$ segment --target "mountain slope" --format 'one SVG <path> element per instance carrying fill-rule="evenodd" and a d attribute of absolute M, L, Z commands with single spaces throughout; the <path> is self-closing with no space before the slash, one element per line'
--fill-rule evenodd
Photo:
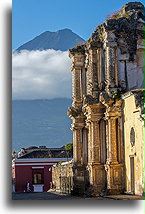
<path fill-rule="evenodd" d="M 51 49 L 65 51 L 75 46 L 80 42 L 85 42 L 85 40 L 81 38 L 81 37 L 74 33 L 69 29 L 63 29 L 56 32 L 53 32 L 47 31 L 41 34 L 30 41 L 24 44 L 17 49 L 18 51 L 26 49 L 27 50 L 42 50 Z"/>
<path fill-rule="evenodd" d="M 71 121 L 67 115 L 67 110 L 70 105 L 71 107 L 71 99 L 63 98 L 58 99 L 46 100 L 18 100 L 12 101 L 12 140 L 13 144 L 12 147 L 13 151 L 19 151 L 23 147 L 25 148 L 31 146 L 37 146 L 44 145 L 48 147 L 61 147 L 67 143 L 72 142 L 72 132 L 70 129 L 71 125 Z"/>

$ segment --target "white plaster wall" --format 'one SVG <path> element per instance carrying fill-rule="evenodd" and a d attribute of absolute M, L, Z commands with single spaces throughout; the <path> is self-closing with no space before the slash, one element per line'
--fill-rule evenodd
<path fill-rule="evenodd" d="M 137 65 L 136 61 L 130 61 L 132 62 L 127 62 L 127 72 L 128 86 L 129 91 L 130 90 L 136 88 L 138 88 L 137 81 Z"/>
<path fill-rule="evenodd" d="M 127 98 L 125 98 L 124 103 L 124 129 L 125 149 L 125 159 L 126 179 L 126 191 L 129 193 L 131 191 L 131 187 L 130 168 L 130 155 L 134 156 L 135 178 L 135 194 L 140 195 L 144 194 L 143 193 L 144 187 L 144 178 L 143 174 L 144 168 L 143 164 L 144 146 L 144 142 L 143 127 L 142 123 L 139 119 L 140 113 L 140 108 L 136 109 L 134 95 L 132 95 Z M 134 128 L 135 132 L 135 144 L 132 148 L 130 141 L 130 131 L 132 127 Z"/>

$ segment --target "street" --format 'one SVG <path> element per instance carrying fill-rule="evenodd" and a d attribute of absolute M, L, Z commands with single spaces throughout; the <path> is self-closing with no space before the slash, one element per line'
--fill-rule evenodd
<path fill-rule="evenodd" d="M 55 193 L 53 192 L 44 192 L 42 193 L 12 193 L 12 200 L 143 200 L 143 196 L 124 195 L 117 195 L 102 197 L 89 197 L 91 198 L 85 197 L 81 197 L 69 195 Z"/>

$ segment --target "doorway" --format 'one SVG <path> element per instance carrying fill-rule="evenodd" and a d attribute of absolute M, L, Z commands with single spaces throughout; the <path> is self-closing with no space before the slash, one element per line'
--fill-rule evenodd
<path fill-rule="evenodd" d="M 33 180 L 33 184 L 34 192 L 43 192 L 44 182 L 44 169 L 39 168 L 37 169 L 33 169 L 32 172 Z"/>
<path fill-rule="evenodd" d="M 134 194 L 135 194 L 135 179 L 134 166 L 134 157 L 130 157 L 130 172 L 131 186 L 131 193 Z"/>

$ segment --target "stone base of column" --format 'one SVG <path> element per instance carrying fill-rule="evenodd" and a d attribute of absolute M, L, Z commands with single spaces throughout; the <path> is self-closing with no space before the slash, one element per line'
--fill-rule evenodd
<path fill-rule="evenodd" d="M 95 196 L 102 195 L 106 188 L 106 173 L 105 168 L 103 164 L 96 164 L 92 163 L 94 164 L 89 164 L 87 167 L 89 174 L 89 179 L 90 183 L 88 189 L 88 195 Z"/>
<path fill-rule="evenodd" d="M 107 174 L 107 192 L 109 195 L 116 194 L 124 193 L 125 184 L 124 173 L 124 164 L 106 164 L 105 167 Z"/>
<path fill-rule="evenodd" d="M 73 189 L 71 193 L 73 195 L 83 195 L 85 194 L 86 186 L 86 167 L 82 165 L 74 165 L 73 168 Z"/>

